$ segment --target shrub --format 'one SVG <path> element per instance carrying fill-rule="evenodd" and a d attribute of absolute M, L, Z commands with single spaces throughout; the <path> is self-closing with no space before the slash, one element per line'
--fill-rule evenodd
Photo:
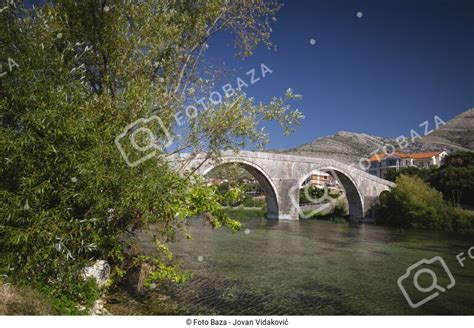
<path fill-rule="evenodd" d="M 394 181 L 402 175 L 416 176 L 428 183 L 437 190 L 442 192 L 444 199 L 449 201 L 455 206 L 465 205 L 474 206 L 474 152 L 459 151 L 445 157 L 440 168 L 433 168 L 427 169 L 415 167 L 403 167 L 398 170 L 394 169 L 388 169 L 384 178 L 390 181 Z"/>
<path fill-rule="evenodd" d="M 452 228 L 457 231 L 467 233 L 474 234 L 474 212 L 466 210 L 459 208 L 449 207 L 447 211 L 447 215 L 452 222 Z"/>
<path fill-rule="evenodd" d="M 335 207 L 333 212 L 333 216 L 338 217 L 342 217 L 346 215 L 347 215 L 347 209 L 345 204 L 341 202 L 338 202 Z"/>
<path fill-rule="evenodd" d="M 398 177 L 402 175 L 415 176 L 419 177 L 420 178 L 424 181 L 426 182 L 430 181 L 430 173 L 436 169 L 432 168 L 428 169 L 411 166 L 409 167 L 402 167 L 398 169 L 390 168 L 386 171 L 384 178 L 390 181 L 395 182 Z"/>
<path fill-rule="evenodd" d="M 401 175 L 396 180 L 397 186 L 388 194 L 380 200 L 380 206 L 378 212 L 378 222 L 384 224 L 408 227 L 438 229 L 451 229 L 450 224 L 446 214 L 446 207 L 443 201 L 442 193 L 432 188 L 420 178 L 416 176 L 411 176 Z"/>
<path fill-rule="evenodd" d="M 432 172 L 430 182 L 436 189 L 442 192 L 445 199 L 451 202 L 455 206 L 459 206 L 462 204 L 474 206 L 474 164 L 467 162 L 462 162 L 460 163 L 451 158 L 448 162 L 439 169 Z M 451 164 L 456 163 L 457 165 Z"/>

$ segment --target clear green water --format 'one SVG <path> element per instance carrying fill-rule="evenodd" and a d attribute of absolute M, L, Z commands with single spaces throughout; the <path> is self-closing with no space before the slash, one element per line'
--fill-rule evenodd
<path fill-rule="evenodd" d="M 167 293 L 185 314 L 285 314 L 289 315 L 324 314 L 474 314 L 474 262 L 466 255 L 465 268 L 461 267 L 456 259 L 457 253 L 466 252 L 474 243 L 474 237 L 453 234 L 418 231 L 408 231 L 371 225 L 354 225 L 313 220 L 292 222 L 272 221 L 264 219 L 247 219 L 242 221 L 248 234 L 243 231 L 233 234 L 225 229 L 214 231 L 201 221 L 194 221 L 190 229 L 193 240 L 183 240 L 172 246 L 175 256 L 182 261 L 184 268 L 192 270 L 193 278 L 182 286 L 168 287 Z M 455 279 L 457 285 L 417 309 L 410 308 L 397 285 L 397 278 L 406 272 L 407 267 L 424 258 L 429 259 L 435 256 L 443 256 Z M 431 267 L 439 276 L 438 284 L 445 287 L 449 282 L 440 265 Z M 408 281 L 407 288 L 414 299 L 418 300 L 428 296 L 409 287 L 413 280 Z M 431 280 L 420 274 L 420 286 L 430 286 Z"/>

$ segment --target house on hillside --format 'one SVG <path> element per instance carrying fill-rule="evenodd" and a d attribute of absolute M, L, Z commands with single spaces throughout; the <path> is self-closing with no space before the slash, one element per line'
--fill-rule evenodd
<path fill-rule="evenodd" d="M 440 167 L 444 158 L 448 153 L 445 151 L 439 151 L 435 152 L 407 153 L 396 152 L 391 154 L 377 154 L 369 158 L 370 164 L 367 172 L 378 177 L 385 178 L 385 172 L 389 169 L 394 169 L 398 170 L 402 167 L 416 167 L 421 168 Z"/>

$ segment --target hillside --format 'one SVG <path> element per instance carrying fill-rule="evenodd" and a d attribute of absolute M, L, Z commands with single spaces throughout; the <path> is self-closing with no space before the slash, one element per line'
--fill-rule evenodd
<path fill-rule="evenodd" d="M 294 154 L 306 156 L 328 158 L 338 160 L 347 163 L 353 163 L 358 162 L 361 157 L 365 157 L 376 149 L 381 147 L 386 143 L 390 142 L 390 140 L 380 137 L 368 135 L 368 134 L 339 131 L 336 135 L 320 138 L 298 147 L 292 149 L 281 151 L 284 153 Z"/>
<path fill-rule="evenodd" d="M 277 151 L 284 153 L 315 157 L 330 158 L 346 163 L 356 163 L 362 158 L 370 157 L 371 153 L 387 144 L 398 145 L 395 141 L 387 138 L 369 135 L 364 133 L 360 133 L 341 131 L 334 135 L 317 139 L 311 142 L 292 149 Z M 470 109 L 451 120 L 429 135 L 417 140 L 401 151 L 407 152 L 418 152 L 444 150 L 450 151 L 461 150 L 470 150 L 474 151 L 474 109 Z"/>
<path fill-rule="evenodd" d="M 437 130 L 427 136 L 422 138 L 421 141 L 426 144 L 434 144 L 445 145 L 457 149 L 471 150 L 474 151 L 474 108 L 464 112 L 447 122 L 447 124 L 442 126 Z"/>

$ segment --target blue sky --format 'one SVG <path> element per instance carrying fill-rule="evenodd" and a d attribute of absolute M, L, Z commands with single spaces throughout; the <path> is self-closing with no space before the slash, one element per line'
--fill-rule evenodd
<path fill-rule="evenodd" d="M 280 128 L 272 125 L 267 125 L 272 140 L 268 148 L 290 148 L 342 130 L 367 133 L 386 137 L 409 136 L 411 128 L 423 134 L 420 123 L 428 120 L 430 129 L 434 127 L 434 114 L 446 121 L 474 106 L 474 0 L 294 0 L 285 2 L 273 27 L 272 41 L 277 47 L 277 51 L 269 51 L 261 46 L 252 57 L 244 60 L 235 60 L 233 42 L 228 35 L 221 35 L 212 41 L 207 55 L 209 59 L 221 62 L 234 70 L 227 80 L 236 86 L 235 78 L 240 77 L 248 83 L 250 78 L 244 73 L 251 69 L 256 69 L 256 77 L 260 77 L 260 63 L 267 65 L 273 72 L 245 89 L 248 95 L 264 101 L 275 95 L 281 95 L 290 87 L 305 98 L 293 104 L 307 116 L 294 135 L 284 137 Z"/>

